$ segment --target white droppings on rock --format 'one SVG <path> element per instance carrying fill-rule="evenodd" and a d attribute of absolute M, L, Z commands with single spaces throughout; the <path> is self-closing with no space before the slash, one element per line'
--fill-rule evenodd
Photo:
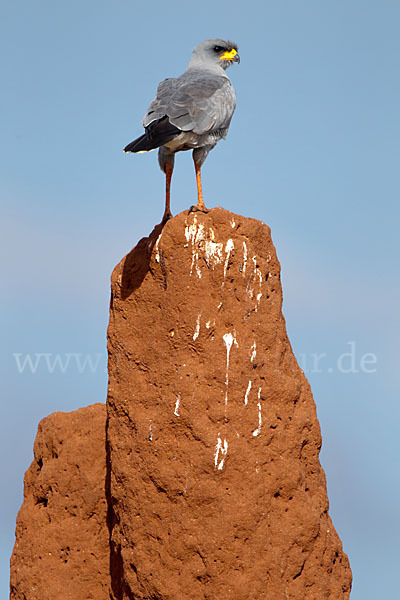
<path fill-rule="evenodd" d="M 196 322 L 196 326 L 195 331 L 193 335 L 193 341 L 194 341 L 198 338 L 200 330 L 200 325 L 201 313 L 200 313 L 197 318 Z"/>
<path fill-rule="evenodd" d="M 223 440 L 219 437 L 218 436 L 215 452 L 214 458 L 214 462 L 215 468 L 219 469 L 217 470 L 222 470 L 227 453 L 228 447 L 228 443 L 226 439 Z M 221 456 L 223 458 L 220 458 L 220 454 Z"/>
<path fill-rule="evenodd" d="M 257 257 L 253 255 L 252 259 L 254 266 L 254 274 L 255 282 L 256 284 L 257 280 L 261 287 L 262 279 L 262 274 L 258 266 L 257 265 Z"/>
<path fill-rule="evenodd" d="M 179 410 L 181 398 L 180 394 L 178 394 L 177 399 L 175 404 L 175 408 L 174 413 L 176 416 L 180 416 Z"/>
<path fill-rule="evenodd" d="M 229 332 L 223 335 L 223 339 L 225 343 L 227 350 L 227 366 L 229 366 L 229 354 L 233 343 L 237 344 L 238 346 L 236 339 L 233 334 Z"/>
<path fill-rule="evenodd" d="M 256 357 L 256 342 L 254 340 L 253 346 L 252 344 L 250 351 L 251 349 L 251 363 L 252 361 L 252 364 Z"/>
<path fill-rule="evenodd" d="M 161 239 L 162 235 L 162 232 L 161 232 L 157 239 L 157 240 L 155 244 L 155 259 L 158 264 L 160 261 L 159 247 L 159 243 Z"/>
<path fill-rule="evenodd" d="M 247 285 L 247 291 L 248 295 L 251 299 L 255 299 L 255 304 L 253 310 L 258 311 L 259 304 L 261 300 L 262 296 L 262 285 L 263 277 L 260 269 L 257 264 L 257 257 L 255 254 L 252 258 L 253 266 L 254 264 L 253 270 L 249 277 Z M 256 291 L 255 287 L 258 287 L 258 291 Z"/>
<path fill-rule="evenodd" d="M 253 381 L 249 380 L 247 389 L 245 395 L 244 400 L 244 404 L 247 405 L 248 403 L 248 397 L 252 386 L 252 382 Z"/>
<path fill-rule="evenodd" d="M 238 347 L 237 339 L 230 333 L 226 333 L 223 337 L 224 342 L 226 347 L 227 356 L 226 361 L 226 376 L 225 385 L 226 389 L 225 394 L 225 405 L 227 404 L 228 398 L 229 375 L 229 371 L 230 353 L 233 343 L 235 343 Z"/>
<path fill-rule="evenodd" d="M 208 266 L 213 268 L 215 265 L 221 263 L 223 259 L 223 243 L 215 242 L 212 240 L 206 240 L 204 245 L 205 257 L 206 262 Z"/>
<path fill-rule="evenodd" d="M 258 394 L 258 404 L 257 402 L 258 410 L 258 427 L 257 429 L 253 431 L 253 437 L 257 437 L 260 434 L 262 425 L 262 417 L 261 398 L 261 387 L 259 387 Z"/>
<path fill-rule="evenodd" d="M 248 254 L 246 242 L 244 240 L 243 243 L 243 262 L 242 273 L 243 277 L 245 276 L 246 272 L 247 262 L 247 258 Z"/>
<path fill-rule="evenodd" d="M 149 440 L 152 441 L 153 439 L 153 435 L 152 424 L 150 421 L 149 430 Z"/>
<path fill-rule="evenodd" d="M 202 255 L 208 267 L 213 268 L 218 264 L 223 262 L 223 242 L 215 242 L 215 233 L 212 227 L 206 228 L 204 225 L 197 222 L 197 218 L 196 214 L 193 218 L 193 222 L 185 227 L 185 237 L 188 243 L 190 242 L 192 247 L 192 261 L 190 271 L 190 276 L 194 271 L 197 275 L 199 279 L 202 275 L 199 262 Z"/>
<path fill-rule="evenodd" d="M 193 248 L 192 257 L 192 261 L 190 271 L 190 275 L 192 275 L 194 266 L 195 266 L 195 264 L 198 269 L 197 260 L 198 262 L 198 254 Z M 196 270 L 197 273 L 197 269 Z"/>
<path fill-rule="evenodd" d="M 232 239 L 228 239 L 226 243 L 225 248 L 226 257 L 224 267 L 224 279 L 226 276 L 228 265 L 231 251 L 234 249 L 234 243 Z"/>
<path fill-rule="evenodd" d="M 197 215 L 194 215 L 193 221 L 190 225 L 186 225 L 185 230 L 185 235 L 187 242 L 191 242 L 193 246 L 201 240 L 205 239 L 204 233 L 204 229 L 205 229 L 203 224 L 197 224 Z"/>
<path fill-rule="evenodd" d="M 194 214 L 193 221 L 190 225 L 186 225 L 185 230 L 185 237 L 187 242 L 191 242 L 192 248 L 192 261 L 190 271 L 191 276 L 194 268 L 198 277 L 201 278 L 201 271 L 198 264 L 199 256 L 197 246 L 200 241 L 205 239 L 204 229 L 204 225 L 197 223 L 197 216 Z"/>

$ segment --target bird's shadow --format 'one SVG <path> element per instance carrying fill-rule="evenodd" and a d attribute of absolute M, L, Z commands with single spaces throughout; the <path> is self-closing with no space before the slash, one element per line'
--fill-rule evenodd
<path fill-rule="evenodd" d="M 125 301 L 135 290 L 139 288 L 149 270 L 150 260 L 153 248 L 167 221 L 164 221 L 156 225 L 151 233 L 148 237 L 143 237 L 131 251 L 127 255 L 123 263 L 121 282 L 121 298 Z"/>

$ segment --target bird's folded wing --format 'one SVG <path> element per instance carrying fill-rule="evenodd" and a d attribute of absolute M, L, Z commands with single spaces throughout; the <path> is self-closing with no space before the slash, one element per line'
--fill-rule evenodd
<path fill-rule="evenodd" d="M 200 135 L 228 127 L 234 111 L 236 103 L 235 93 L 229 79 L 223 76 L 197 75 L 186 74 L 176 79 L 167 79 L 160 83 L 157 94 L 143 120 L 143 124 L 146 128 L 152 121 L 168 116 L 170 123 L 174 125 L 183 131 L 191 131 Z"/>

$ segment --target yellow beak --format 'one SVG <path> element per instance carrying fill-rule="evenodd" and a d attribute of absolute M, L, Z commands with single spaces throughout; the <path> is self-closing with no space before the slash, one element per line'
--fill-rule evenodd
<path fill-rule="evenodd" d="M 238 54 L 236 50 L 234 49 L 229 50 L 231 51 L 225 51 L 220 57 L 219 56 L 220 60 L 229 60 L 233 61 L 237 55 Z"/>

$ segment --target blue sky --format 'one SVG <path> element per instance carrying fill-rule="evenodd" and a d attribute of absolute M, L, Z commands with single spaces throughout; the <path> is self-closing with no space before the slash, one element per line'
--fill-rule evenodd
<path fill-rule="evenodd" d="M 32 447 L 39 419 L 56 410 L 68 410 L 106 399 L 105 337 L 108 315 L 110 271 L 123 255 L 158 222 L 163 210 L 163 180 L 155 155 L 124 156 L 121 149 L 142 131 L 140 121 L 161 78 L 179 75 L 185 68 L 195 43 L 215 35 L 235 40 L 240 46 L 241 64 L 228 70 L 236 89 L 238 104 L 227 140 L 210 153 L 202 172 L 206 205 L 217 205 L 269 223 L 282 267 L 285 318 L 293 348 L 312 385 L 324 439 L 321 460 L 326 471 L 332 516 L 355 574 L 352 600 L 369 600 L 395 596 L 398 588 L 399 420 L 399 264 L 400 40 L 398 33 L 400 6 L 397 2 L 317 1 L 164 3 L 156 0 L 149 5 L 128 0 L 69 2 L 15 0 L 0 6 L 0 43 L 2 66 L 0 174 L 2 267 L 2 453 L 3 504 L 0 519 L 0 590 L 5 598 L 8 590 L 8 561 L 13 544 L 16 513 L 22 501 L 23 475 L 32 458 Z M 172 190 L 172 211 L 181 212 L 195 201 L 195 181 L 190 153 L 178 155 Z M 35 371 L 17 368 L 23 358 L 42 354 Z M 58 355 L 65 368 L 52 364 Z"/>

